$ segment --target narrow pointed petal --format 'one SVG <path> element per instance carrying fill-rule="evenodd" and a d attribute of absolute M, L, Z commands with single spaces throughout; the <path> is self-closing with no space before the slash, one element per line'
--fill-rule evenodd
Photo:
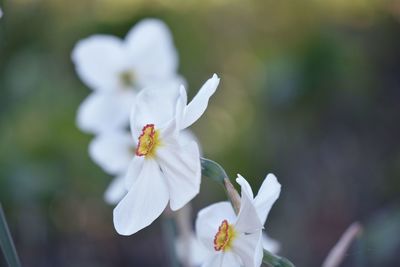
<path fill-rule="evenodd" d="M 237 176 L 236 182 L 241 186 L 241 192 L 246 191 L 247 195 L 251 198 L 249 199 L 254 199 L 253 191 L 252 190 L 250 185 L 244 177 L 239 174 L 237 174 L 238 178 Z"/>
<path fill-rule="evenodd" d="M 128 125 L 129 121 L 129 113 L 132 106 L 135 95 L 133 91 L 126 91 L 118 93 L 94 92 L 85 99 L 78 109 L 77 118 L 77 126 L 83 131 L 91 133 L 98 133 L 105 132 L 117 129 L 122 129 Z"/>
<path fill-rule="evenodd" d="M 126 177 L 124 175 L 114 178 L 106 190 L 104 194 L 104 200 L 109 204 L 113 205 L 118 203 L 126 194 L 128 192 L 125 187 L 124 177 Z"/>
<path fill-rule="evenodd" d="M 198 238 L 207 249 L 212 252 L 215 252 L 214 247 L 214 238 L 223 220 L 227 220 L 229 224 L 235 224 L 236 220 L 236 216 L 232 207 L 229 202 L 220 202 L 211 205 L 199 211 L 196 221 L 195 225 L 196 229 L 196 234 Z"/>
<path fill-rule="evenodd" d="M 89 154 L 94 161 L 106 172 L 110 174 L 115 175 L 125 174 L 134 155 L 134 143 L 132 137 L 128 132 L 120 131 L 114 131 L 108 132 L 96 136 L 90 144 L 89 149 Z"/>
<path fill-rule="evenodd" d="M 186 204 L 197 195 L 200 189 L 201 174 L 200 159 L 199 151 L 196 142 L 190 142 L 189 144 L 182 146 L 178 144 L 172 145 L 167 145 L 164 147 L 160 148 L 157 154 L 160 166 L 167 179 L 167 182 L 170 194 L 170 206 L 172 210 L 178 210 Z"/>
<path fill-rule="evenodd" d="M 220 80 L 216 74 L 214 74 L 213 77 L 208 80 L 201 88 L 197 94 L 188 105 L 185 112 L 181 127 L 179 128 L 184 129 L 188 127 L 198 120 L 205 111 L 208 105 L 209 98 L 213 95 L 217 88 L 219 84 Z"/>
<path fill-rule="evenodd" d="M 169 195 L 167 186 L 165 183 L 165 178 L 161 172 L 156 162 L 151 160 L 146 160 L 139 177 L 127 194 L 120 202 L 114 210 L 114 225 L 117 232 L 122 235 L 131 235 L 151 224 L 155 219 L 161 215 L 167 204 Z"/>
<path fill-rule="evenodd" d="M 153 80 L 166 80 L 174 76 L 177 70 L 178 62 L 178 57 L 173 42 L 171 34 L 167 26 L 162 21 L 155 19 L 145 19 L 135 25 L 126 37 L 126 46 L 130 56 L 130 60 L 134 66 L 139 81 L 142 85 L 152 81 Z"/>
<path fill-rule="evenodd" d="M 77 73 L 84 82 L 86 84 L 93 89 L 108 90 L 114 89 L 118 83 L 118 73 L 124 68 L 124 55 L 125 51 L 121 40 L 115 37 L 106 35 L 95 35 L 82 40 L 77 43 L 72 52 L 72 60 L 75 65 Z"/>
<path fill-rule="evenodd" d="M 273 205 L 278 198 L 281 190 L 281 186 L 274 174 L 268 174 L 260 188 L 258 193 L 254 201 L 255 206 L 260 219 L 263 225 L 264 224 L 271 209 Z"/>
<path fill-rule="evenodd" d="M 235 227 L 239 231 L 243 233 L 253 233 L 259 231 L 263 228 L 263 226 L 259 219 L 257 212 L 253 204 L 253 201 L 245 190 L 244 189 L 241 193 L 241 204 L 240 209 Z"/>
<path fill-rule="evenodd" d="M 260 267 L 261 265 L 263 255 L 262 251 L 261 238 L 261 230 L 256 233 L 250 234 L 243 234 L 238 236 L 235 240 L 232 248 L 233 252 L 239 256 L 242 261 L 244 267 Z"/>

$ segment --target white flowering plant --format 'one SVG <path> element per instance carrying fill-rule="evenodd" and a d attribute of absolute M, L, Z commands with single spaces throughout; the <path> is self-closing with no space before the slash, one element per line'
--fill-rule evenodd
<path fill-rule="evenodd" d="M 268 175 L 255 198 L 246 179 L 239 175 L 237 181 L 241 188 L 241 197 L 232 198 L 234 189 L 222 168 L 211 160 L 201 158 L 200 147 L 197 139 L 187 128 L 199 119 L 206 110 L 210 98 L 216 91 L 221 79 L 215 74 L 205 82 L 193 99 L 188 103 L 184 78 L 177 73 L 178 58 L 171 34 L 164 22 L 154 19 L 145 19 L 132 28 L 124 40 L 109 35 L 95 35 L 78 42 L 72 53 L 72 58 L 79 76 L 93 91 L 77 110 L 77 125 L 81 130 L 96 135 L 89 146 L 89 153 L 94 162 L 100 166 L 105 172 L 115 177 L 103 196 L 109 204 L 116 204 L 113 214 L 115 230 L 122 235 L 131 235 L 148 226 L 163 213 L 177 213 L 199 193 L 202 176 L 219 181 L 230 188 L 227 192 L 233 206 L 228 201 L 214 204 L 201 210 L 197 217 L 195 234 L 189 225 L 185 239 L 185 233 L 178 237 L 176 245 L 179 257 L 184 265 L 209 266 L 234 266 L 257 267 L 262 265 L 264 250 L 269 250 L 269 256 L 278 251 L 279 243 L 266 235 L 263 230 L 268 213 L 280 193 L 280 185 L 274 175 Z M 274 256 L 273 259 L 280 261 L 280 257 Z M 187 247 L 188 253 L 182 252 Z"/>

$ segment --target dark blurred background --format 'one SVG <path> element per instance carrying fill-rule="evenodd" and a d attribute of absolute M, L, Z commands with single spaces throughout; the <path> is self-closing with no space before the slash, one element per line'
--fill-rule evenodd
<path fill-rule="evenodd" d="M 221 163 L 232 177 L 239 173 L 248 178 L 256 192 L 267 172 L 274 172 L 283 186 L 281 196 L 273 208 L 266 225 L 267 232 L 282 243 L 281 253 L 300 266 L 319 266 L 330 249 L 351 222 L 360 221 L 365 227 L 362 237 L 351 247 L 342 266 L 400 266 L 400 141 L 400 0 L 361 0 L 241 1 L 237 0 L 169 1 L 96 0 L 74 1 L 40 0 L 14 0 L 0 2 L 4 15 L 0 22 L 0 200 L 3 205 L 24 266 L 83 266 L 87 267 L 166 266 L 167 253 L 163 247 L 160 220 L 131 237 L 118 236 L 112 225 L 112 207 L 103 202 L 103 193 L 111 178 L 89 159 L 87 148 L 92 136 L 80 132 L 75 125 L 76 108 L 91 91 L 79 81 L 70 59 L 70 52 L 77 41 L 96 33 L 112 34 L 123 37 L 134 24 L 142 18 L 155 17 L 164 20 L 170 26 L 180 57 L 180 71 L 187 79 L 192 97 L 202 83 L 215 72 L 222 78 L 222 82 L 205 115 L 193 128 L 201 141 L 205 156 Z M 194 201 L 194 211 L 224 198 L 223 190 L 211 181 L 203 180 L 201 193 Z M 1 255 L 0 266 L 6 266 Z"/>

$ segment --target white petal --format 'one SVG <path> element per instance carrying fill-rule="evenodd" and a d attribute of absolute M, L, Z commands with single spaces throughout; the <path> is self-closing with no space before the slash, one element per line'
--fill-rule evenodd
<path fill-rule="evenodd" d="M 134 156 L 134 142 L 131 135 L 127 132 L 119 131 L 114 131 L 110 132 L 106 132 L 95 137 L 90 144 L 89 149 L 89 153 L 92 159 L 106 172 L 110 174 L 115 175 L 125 174 L 127 171 L 130 163 Z"/>
<path fill-rule="evenodd" d="M 164 177 L 155 161 L 150 160 L 146 160 L 139 178 L 137 179 L 128 193 L 121 201 L 114 210 L 114 225 L 117 232 L 122 235 L 131 235 L 149 225 L 158 217 L 159 217 L 165 208 L 168 202 L 168 190 Z"/>
<path fill-rule="evenodd" d="M 270 252 L 275 254 L 279 252 L 281 245 L 279 241 L 275 240 L 270 237 L 263 231 L 262 238 L 262 242 L 263 248 L 269 251 Z"/>
<path fill-rule="evenodd" d="M 101 92 L 94 92 L 85 99 L 78 109 L 77 120 L 77 124 L 80 129 L 86 132 L 97 133 L 109 131 L 117 129 L 122 129 L 128 125 L 129 119 L 129 113 L 132 106 L 135 95 L 133 91 L 122 91 L 117 93 L 107 92 Z"/>
<path fill-rule="evenodd" d="M 271 209 L 273 205 L 278 198 L 281 190 L 281 186 L 274 174 L 268 174 L 260 188 L 258 193 L 254 200 L 254 203 L 258 214 L 262 224 L 264 224 Z"/>
<path fill-rule="evenodd" d="M 215 73 L 212 78 L 211 78 L 203 85 L 199 91 L 186 108 L 185 113 L 181 127 L 181 129 L 187 128 L 200 118 L 200 117 L 205 111 L 207 107 L 209 99 L 214 93 L 216 90 L 220 81 L 220 80 Z"/>
<path fill-rule="evenodd" d="M 112 205 L 116 204 L 126 195 L 127 191 L 125 187 L 124 177 L 126 177 L 124 175 L 114 178 L 106 190 L 104 194 L 104 198 L 107 203 Z"/>
<path fill-rule="evenodd" d="M 144 166 L 145 159 L 144 157 L 140 157 L 135 155 L 129 165 L 128 170 L 125 176 L 125 188 L 128 190 L 130 190 L 133 185 L 138 179 L 142 172 L 142 170 Z"/>
<path fill-rule="evenodd" d="M 206 248 L 210 251 L 215 252 L 214 247 L 214 238 L 223 220 L 227 220 L 229 224 L 235 224 L 236 220 L 236 216 L 232 207 L 229 202 L 220 202 L 211 205 L 199 211 L 196 221 L 195 225 L 196 229 L 196 234 L 198 238 Z"/>
<path fill-rule="evenodd" d="M 199 151 L 196 142 L 192 142 L 186 145 L 182 146 L 178 144 L 172 145 L 166 145 L 157 151 L 157 157 L 162 171 L 167 178 L 167 182 L 170 194 L 170 206 L 173 211 L 181 208 L 197 195 L 200 189 L 201 174 L 200 159 Z"/>
<path fill-rule="evenodd" d="M 263 255 L 262 251 L 261 238 L 261 230 L 256 233 L 252 234 L 242 234 L 238 236 L 234 239 L 232 250 L 235 254 L 239 255 L 240 259 L 242 260 L 243 266 L 248 267 L 260 267 L 261 265 Z"/>
<path fill-rule="evenodd" d="M 121 40 L 113 36 L 103 35 L 95 35 L 82 40 L 77 43 L 72 52 L 72 59 L 75 64 L 76 70 L 81 79 L 90 87 L 94 89 L 110 90 L 115 89 L 116 85 L 118 84 L 119 74 L 124 68 L 125 56 L 125 51 Z"/>
<path fill-rule="evenodd" d="M 253 192 L 250 185 L 249 184 L 245 178 L 239 174 L 237 174 L 237 178 L 236 181 L 240 186 L 241 184 L 241 192 L 246 191 L 246 192 L 250 198 L 251 199 L 253 200 L 254 198 Z"/>
<path fill-rule="evenodd" d="M 253 233 L 258 231 L 262 229 L 263 226 L 259 218 L 256 210 L 254 206 L 253 201 L 245 189 L 241 193 L 241 204 L 240 209 L 235 227 L 237 230 L 243 233 Z"/>
<path fill-rule="evenodd" d="M 212 254 L 202 265 L 202 267 L 221 267 L 223 262 L 223 257 L 224 257 L 223 253 L 215 253 L 217 254 Z"/>
<path fill-rule="evenodd" d="M 138 23 L 126 36 L 126 45 L 130 56 L 130 60 L 134 66 L 138 81 L 142 86 L 154 80 L 167 80 L 174 76 L 177 70 L 178 62 L 178 57 L 175 49 L 170 31 L 162 21 L 154 19 L 145 19 Z"/>
<path fill-rule="evenodd" d="M 137 138 L 141 132 L 142 128 L 147 124 L 155 124 L 157 130 L 158 129 L 163 128 L 168 122 L 174 118 L 175 107 L 178 96 L 178 89 L 174 86 L 158 89 L 154 88 L 146 88 L 139 93 L 135 99 L 132 110 L 130 119 L 131 125 L 131 130 L 133 135 Z"/>
<path fill-rule="evenodd" d="M 188 144 L 191 142 L 196 142 L 198 146 L 200 154 L 200 157 L 203 153 L 202 148 L 201 149 L 200 143 L 198 139 L 194 133 L 191 131 L 189 130 L 185 130 L 180 132 L 180 142 L 182 142 L 182 144 Z"/>

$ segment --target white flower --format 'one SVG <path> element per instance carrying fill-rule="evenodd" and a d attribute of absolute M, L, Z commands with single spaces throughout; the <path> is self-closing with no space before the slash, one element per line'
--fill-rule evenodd
<path fill-rule="evenodd" d="M 252 200 L 254 205 L 256 209 L 260 220 L 263 225 L 265 224 L 268 215 L 273 205 L 278 198 L 281 190 L 281 186 L 274 174 L 268 174 L 264 180 L 260 188 L 256 197 L 254 197 L 253 192 L 248 182 L 239 173 L 236 182 L 241 185 L 242 192 L 244 189 Z M 279 242 L 272 239 L 267 236 L 266 233 L 263 233 L 263 248 L 273 253 L 277 253 L 280 248 Z"/>
<path fill-rule="evenodd" d="M 203 263 L 202 267 L 237 267 L 241 266 L 250 267 L 260 267 L 263 255 L 262 238 L 262 230 L 263 226 L 260 220 L 250 195 L 242 187 L 241 198 L 241 204 L 239 214 L 236 216 L 230 202 L 222 202 L 214 204 L 205 208 L 199 212 L 196 222 L 196 230 L 197 236 L 202 243 L 207 249 L 209 253 L 207 260 Z"/>
<path fill-rule="evenodd" d="M 93 161 L 97 164 L 107 173 L 111 175 L 116 176 L 107 189 L 104 195 L 105 201 L 110 204 L 116 204 L 124 197 L 127 191 L 123 177 L 126 175 L 130 163 L 135 154 L 136 145 L 131 134 L 127 131 L 116 129 L 114 130 L 100 133 L 91 141 L 89 148 L 89 154 Z M 167 88 L 164 90 L 155 92 L 163 98 L 164 104 L 163 114 L 165 117 L 165 122 L 174 119 L 176 101 L 179 96 L 179 88 Z M 189 130 L 184 130 L 181 135 L 182 142 L 188 143 L 194 140 L 198 143 L 194 134 Z"/>
<path fill-rule="evenodd" d="M 72 59 L 75 64 L 77 73 L 85 84 L 93 89 L 93 93 L 86 98 L 79 108 L 77 118 L 77 124 L 83 131 L 95 133 L 128 126 L 130 109 L 138 90 L 151 85 L 181 84 L 182 80 L 177 74 L 178 59 L 169 30 L 163 22 L 155 19 L 145 19 L 132 28 L 124 40 L 108 35 L 95 35 L 78 42 L 72 53 Z"/>
<path fill-rule="evenodd" d="M 160 95 L 160 90 L 147 89 L 142 91 L 136 98 L 131 114 L 131 130 L 133 139 L 137 141 L 135 155 L 130 164 L 126 177 L 127 195 L 122 199 L 114 210 L 114 225 L 118 233 L 125 235 L 130 235 L 149 225 L 160 215 L 167 205 L 169 200 L 171 210 L 178 210 L 191 200 L 199 192 L 201 173 L 198 147 L 195 141 L 188 142 L 182 139 L 181 131 L 196 121 L 206 109 L 209 98 L 215 91 L 219 83 L 219 78 L 215 75 L 206 82 L 191 102 L 186 106 L 186 89 L 181 88 L 179 97 L 174 101 L 166 101 L 173 93 L 166 92 Z M 175 119 L 171 120 L 170 110 L 176 110 Z M 175 102 L 176 108 L 170 107 Z"/>

